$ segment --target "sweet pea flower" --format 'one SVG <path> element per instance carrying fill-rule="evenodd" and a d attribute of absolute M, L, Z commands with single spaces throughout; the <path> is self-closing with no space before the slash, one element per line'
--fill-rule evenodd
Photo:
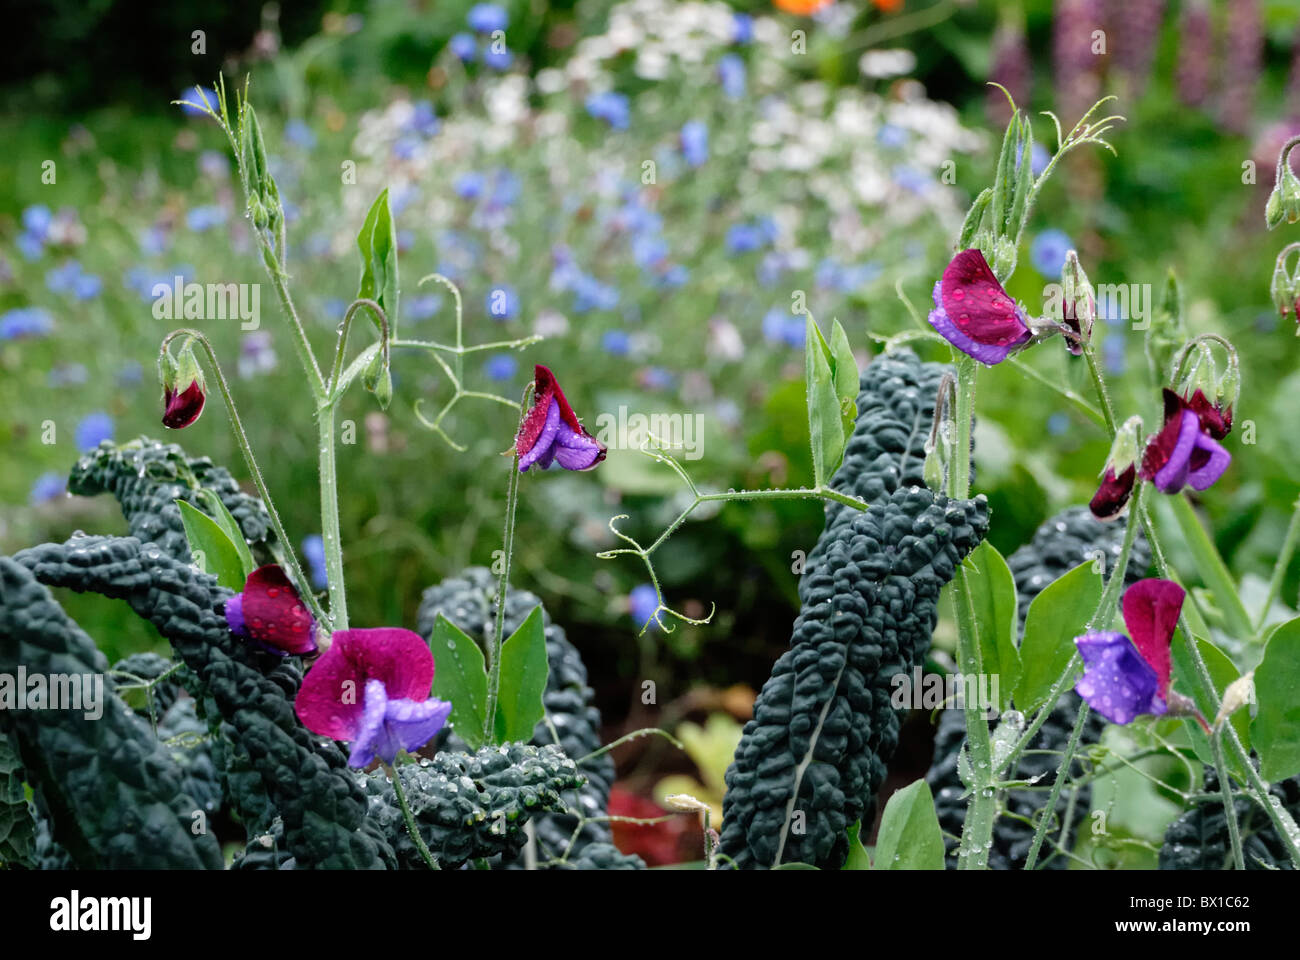
<path fill-rule="evenodd" d="M 534 463 L 547 470 L 555 460 L 564 469 L 579 471 L 589 470 L 605 459 L 607 447 L 587 432 L 568 403 L 555 377 L 547 367 L 539 364 L 535 366 L 535 388 L 533 405 L 521 424 L 514 445 L 519 458 L 519 471 L 525 473 Z"/>
<path fill-rule="evenodd" d="M 1169 690 L 1171 669 L 1170 645 L 1186 593 L 1178 584 L 1162 579 L 1150 578 L 1137 582 L 1125 592 L 1122 605 L 1125 624 L 1132 638 L 1111 630 L 1075 637 L 1075 643 L 1084 662 L 1084 674 L 1074 689 L 1093 709 L 1113 723 L 1127 724 L 1140 715 L 1162 715 L 1169 713 L 1196 715 L 1190 702 Z"/>
<path fill-rule="evenodd" d="M 244 590 L 226 601 L 224 612 L 231 633 L 279 656 L 311 654 L 317 650 L 317 623 L 304 605 L 298 592 L 279 564 L 269 564 L 252 571 L 246 580 Z"/>
<path fill-rule="evenodd" d="M 412 752 L 424 745 L 444 727 L 453 704 L 429 696 L 436 665 L 427 643 L 416 634 L 402 628 L 373 628 L 336 631 L 328 649 L 308 670 L 295 699 L 295 712 L 304 725 L 317 734 L 352 743 L 348 765 L 362 769 L 377 758 L 390 766 L 401 749 Z"/>
<path fill-rule="evenodd" d="M 1143 456 L 1139 476 L 1154 483 L 1163 493 L 1176 494 L 1189 484 L 1196 491 L 1206 489 L 1221 477 L 1231 462 L 1231 454 L 1218 442 L 1230 431 L 1231 411 L 1219 411 L 1198 389 L 1189 400 L 1166 388 L 1164 392 L 1165 412 L 1164 427 L 1149 441 Z"/>
<path fill-rule="evenodd" d="M 1004 360 L 1012 352 L 1029 341 L 1032 335 L 1025 311 L 1016 305 L 995 277 L 984 256 L 976 247 L 957 253 L 945 270 L 942 279 L 935 284 L 933 291 L 934 308 L 927 317 L 935 330 L 958 349 L 986 365 L 994 365 Z"/>

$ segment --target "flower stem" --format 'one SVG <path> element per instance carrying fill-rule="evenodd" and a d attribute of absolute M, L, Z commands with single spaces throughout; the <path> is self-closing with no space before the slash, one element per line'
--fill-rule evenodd
<path fill-rule="evenodd" d="M 327 401 L 318 409 L 319 447 L 319 466 L 322 536 L 329 593 L 331 630 L 347 630 L 349 625 L 343 570 L 337 487 L 337 474 L 335 454 L 335 406 Z"/>
<path fill-rule="evenodd" d="M 512 461 L 507 493 L 505 522 L 495 621 L 494 638 L 488 649 L 488 685 L 485 711 L 483 739 L 488 743 L 495 743 L 495 718 L 499 694 L 501 663 L 501 656 L 504 640 L 508 579 L 513 550 L 519 479 L 519 453 L 515 451 Z M 520 427 L 527 413 L 528 403 L 534 386 L 531 382 L 522 395 Z"/>
<path fill-rule="evenodd" d="M 1033 870 L 1037 863 L 1038 855 L 1046 834 L 1049 823 L 1054 817 L 1063 785 L 1068 776 L 1069 768 L 1091 709 L 1086 702 L 1081 702 L 1071 734 L 1060 763 L 1047 801 L 1041 811 L 1024 867 L 1026 871 Z"/>
<path fill-rule="evenodd" d="M 384 766 L 393 785 L 394 791 L 400 807 L 407 830 L 421 857 L 431 870 L 437 870 L 441 869 L 439 864 L 429 849 L 418 829 L 417 825 L 408 803 L 398 770 L 392 767 Z"/>
<path fill-rule="evenodd" d="M 1239 824 L 1235 812 L 1235 807 L 1231 787 L 1231 780 L 1225 760 L 1222 738 L 1222 731 L 1211 734 L 1209 738 L 1213 749 L 1218 776 L 1219 787 L 1228 828 L 1235 869 L 1244 871 L 1245 867 Z"/>
<path fill-rule="evenodd" d="M 1220 605 L 1229 631 L 1244 642 L 1255 635 L 1255 629 L 1238 593 L 1232 578 L 1217 549 L 1202 525 L 1185 495 L 1171 497 L 1171 505 L 1180 529 L 1191 551 L 1201 575 Z"/>
<path fill-rule="evenodd" d="M 300 565 L 294 548 L 286 533 L 252 450 L 227 382 L 211 344 L 201 332 L 191 329 L 180 329 L 169 334 L 163 340 L 161 349 L 166 350 L 171 341 L 181 336 L 190 336 L 200 344 L 206 353 L 227 410 L 233 433 L 250 472 L 255 487 L 266 508 L 273 531 L 284 548 L 286 560 L 289 565 L 295 581 L 301 589 L 302 597 L 318 624 L 324 625 L 327 621 L 318 601 L 310 589 L 310 583 Z"/>

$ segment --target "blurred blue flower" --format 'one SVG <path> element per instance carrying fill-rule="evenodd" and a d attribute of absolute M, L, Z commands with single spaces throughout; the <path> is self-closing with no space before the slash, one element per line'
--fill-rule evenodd
<path fill-rule="evenodd" d="M 518 365 L 517 358 L 511 353 L 499 353 L 490 357 L 484 364 L 484 371 L 487 377 L 496 381 L 509 381 L 515 376 Z"/>
<path fill-rule="evenodd" d="M 630 124 L 629 100 L 625 95 L 612 91 L 590 95 L 585 102 L 585 107 L 589 115 L 597 119 L 603 120 L 615 129 L 626 130 Z"/>
<path fill-rule="evenodd" d="M 604 310 L 612 310 L 618 305 L 620 298 L 619 291 L 611 285 L 602 283 L 594 277 L 579 271 L 573 280 L 571 288 L 576 294 L 572 310 L 577 313 L 584 313 L 593 309 Z"/>
<path fill-rule="evenodd" d="M 38 237 L 27 232 L 21 232 L 17 239 L 17 246 L 27 260 L 31 261 L 39 259 L 43 253 L 44 249 L 43 241 Z"/>
<path fill-rule="evenodd" d="M 804 346 L 806 333 L 806 324 L 803 316 L 791 314 L 787 308 L 777 306 L 770 309 L 764 316 L 762 323 L 764 338 L 770 342 L 784 344 L 791 347 L 800 348 Z"/>
<path fill-rule="evenodd" d="M 457 58 L 464 63 L 472 62 L 475 58 L 478 43 L 472 34 L 461 32 L 452 36 L 448 42 L 448 47 Z"/>
<path fill-rule="evenodd" d="M 1069 416 L 1063 412 L 1058 411 L 1050 415 L 1047 420 L 1047 428 L 1049 433 L 1054 436 L 1059 436 L 1063 435 L 1068 431 L 1069 425 Z"/>
<path fill-rule="evenodd" d="M 427 319 L 437 313 L 441 306 L 443 300 L 439 294 L 420 294 L 405 301 L 404 312 L 406 320 L 419 321 Z"/>
<path fill-rule="evenodd" d="M 738 44 L 747 44 L 753 40 L 753 18 L 748 14 L 734 11 L 732 23 L 732 42 Z"/>
<path fill-rule="evenodd" d="M 934 181 L 926 174 L 912 167 L 900 163 L 892 169 L 892 178 L 897 185 L 916 194 L 923 194 L 929 191 L 934 185 Z"/>
<path fill-rule="evenodd" d="M 658 594 L 653 584 L 640 584 L 629 593 L 628 600 L 630 614 L 638 630 L 645 628 L 649 624 L 649 630 L 659 629 L 659 623 L 654 618 L 659 606 Z"/>
<path fill-rule="evenodd" d="M 416 240 L 416 236 L 413 230 L 407 229 L 402 229 L 397 231 L 396 237 L 398 251 L 403 253 L 409 251 L 413 246 Z"/>
<path fill-rule="evenodd" d="M 608 352 L 616 356 L 626 356 L 630 348 L 630 337 L 624 330 L 614 329 L 606 332 L 601 339 L 602 347 Z"/>
<path fill-rule="evenodd" d="M 482 194 L 485 184 L 485 176 L 479 171 L 468 171 L 459 175 L 453 182 L 453 188 L 457 195 L 464 199 L 476 199 Z"/>
<path fill-rule="evenodd" d="M 877 142 L 882 146 L 888 148 L 900 148 L 906 145 L 908 141 L 908 134 L 905 129 L 894 124 L 886 123 L 881 126 L 877 133 Z"/>
<path fill-rule="evenodd" d="M 519 196 L 521 183 L 517 175 L 505 167 L 500 167 L 493 172 L 492 176 L 489 203 L 495 206 L 507 206 L 513 204 Z"/>
<path fill-rule="evenodd" d="M 128 387 L 140 384 L 143 378 L 143 368 L 140 362 L 132 360 L 124 364 L 118 372 L 116 376 L 116 381 L 119 386 Z"/>
<path fill-rule="evenodd" d="M 643 269 L 648 269 L 662 262 L 667 258 L 669 251 L 667 243 L 661 236 L 653 234 L 637 234 L 632 239 L 632 250 L 634 259 L 639 267 Z"/>
<path fill-rule="evenodd" d="M 488 291 L 485 300 L 485 309 L 490 316 L 499 321 L 504 321 L 516 315 L 519 308 L 518 295 L 512 286 L 501 284 Z"/>
<path fill-rule="evenodd" d="M 673 264 L 657 276 L 657 284 L 662 287 L 674 288 L 682 286 L 689 280 L 690 273 L 687 267 L 681 264 Z"/>
<path fill-rule="evenodd" d="M 213 89 L 196 85 L 182 90 L 178 100 L 189 101 L 198 106 L 191 106 L 187 104 L 181 104 L 181 111 L 188 116 L 206 116 L 206 112 L 202 108 L 205 102 L 210 106 L 213 111 L 219 111 L 217 95 Z"/>
<path fill-rule="evenodd" d="M 1103 343 L 1103 365 L 1107 373 L 1118 375 L 1123 374 L 1127 367 L 1127 360 L 1124 341 L 1121 336 L 1106 337 Z"/>
<path fill-rule="evenodd" d="M 46 238 L 52 219 L 50 209 L 44 204 L 30 205 L 22 211 L 22 224 L 26 233 L 41 241 Z"/>
<path fill-rule="evenodd" d="M 662 390 L 671 388 L 675 383 L 676 378 L 669 370 L 658 366 L 651 366 L 640 371 L 638 378 L 641 385 L 647 389 Z"/>
<path fill-rule="evenodd" d="M 733 225 L 728 229 L 725 239 L 725 245 L 728 252 L 732 254 L 740 254 L 752 252 L 758 250 L 764 246 L 766 241 L 763 230 L 755 224 L 738 223 Z"/>
<path fill-rule="evenodd" d="M 53 319 L 46 309 L 38 307 L 11 308 L 0 317 L 0 341 L 15 339 L 23 337 L 36 337 L 48 335 L 53 330 Z"/>
<path fill-rule="evenodd" d="M 392 187 L 389 194 L 390 212 L 395 217 L 399 215 L 420 197 L 420 191 L 418 186 L 408 183 L 404 183 Z"/>
<path fill-rule="evenodd" d="M 419 139 L 413 136 L 401 136 L 392 144 L 392 153 L 395 158 L 402 160 L 409 160 L 413 158 L 420 147 L 420 143 Z"/>
<path fill-rule="evenodd" d="M 328 298 L 323 305 L 324 311 L 329 318 L 337 320 L 342 320 L 346 313 L 348 305 L 347 302 L 340 298 Z"/>
<path fill-rule="evenodd" d="M 747 72 L 744 59 L 737 53 L 727 53 L 719 61 L 717 69 L 718 76 L 724 93 L 729 99 L 738 100 L 745 96 L 747 81 Z"/>
<path fill-rule="evenodd" d="M 138 238 L 141 252 L 147 256 L 157 256 L 164 252 L 166 248 L 167 234 L 166 230 L 158 224 L 154 224 L 140 231 Z"/>
<path fill-rule="evenodd" d="M 317 144 L 317 137 L 309 125 L 300 119 L 295 118 L 287 123 L 285 129 L 285 138 L 290 143 L 305 150 L 311 150 Z"/>
<path fill-rule="evenodd" d="M 198 165 L 200 172 L 205 176 L 215 179 L 221 179 L 228 176 L 230 164 L 226 154 L 213 150 L 204 150 L 199 154 Z"/>
<path fill-rule="evenodd" d="M 493 70 L 504 71 L 510 68 L 514 60 L 514 54 L 507 48 L 495 49 L 495 44 L 490 43 L 485 48 L 483 54 L 483 63 Z"/>
<path fill-rule="evenodd" d="M 1069 237 L 1060 229 L 1050 228 L 1041 232 L 1033 239 L 1030 249 L 1031 262 L 1040 273 L 1049 278 L 1059 277 L 1064 266 L 1067 254 L 1073 246 Z"/>
<path fill-rule="evenodd" d="M 1035 141 L 1031 148 L 1031 173 L 1036 177 L 1042 174 L 1050 161 L 1050 156 L 1045 146 L 1042 143 Z"/>
<path fill-rule="evenodd" d="M 259 330 L 247 334 L 241 342 L 238 360 L 238 373 L 241 378 L 248 379 L 273 371 L 277 365 L 277 356 L 274 349 L 273 339 L 269 331 Z"/>
<path fill-rule="evenodd" d="M 41 474 L 34 483 L 29 495 L 29 503 L 35 505 L 55 499 L 62 495 L 66 489 L 66 481 L 63 475 L 54 471 L 49 471 Z"/>
<path fill-rule="evenodd" d="M 188 228 L 196 232 L 204 232 L 212 227 L 224 223 L 226 219 L 226 213 L 222 207 L 214 205 L 206 205 L 193 208 L 187 212 L 186 221 Z"/>
<path fill-rule="evenodd" d="M 52 293 L 64 293 L 71 292 L 74 282 L 81 272 L 81 265 L 75 260 L 68 260 L 63 265 L 46 271 L 46 286 Z"/>
<path fill-rule="evenodd" d="M 679 135 L 681 148 L 687 163 L 695 169 L 701 166 L 708 160 L 708 128 L 704 122 L 692 120 L 683 125 Z"/>
<path fill-rule="evenodd" d="M 72 292 L 77 299 L 83 301 L 97 297 L 102 289 L 102 282 L 100 277 L 83 273 L 74 278 Z"/>
<path fill-rule="evenodd" d="M 75 429 L 75 439 L 78 450 L 84 453 L 94 449 L 104 440 L 112 440 L 114 435 L 114 421 L 106 412 L 96 411 L 85 416 L 78 424 Z"/>
<path fill-rule="evenodd" d="M 489 3 L 479 3 L 471 7 L 466 16 L 466 21 L 470 28 L 481 33 L 490 33 L 497 30 L 506 30 L 509 20 L 507 11 L 500 5 Z"/>
<path fill-rule="evenodd" d="M 87 368 L 82 364 L 76 362 L 52 367 L 47 374 L 47 384 L 53 388 L 61 388 L 66 386 L 86 384 L 88 377 Z"/>
<path fill-rule="evenodd" d="M 406 129 L 425 139 L 435 136 L 440 128 L 440 122 L 430 101 L 422 100 L 414 103 L 412 113 L 406 125 Z"/>
<path fill-rule="evenodd" d="M 317 590 L 325 590 L 328 586 L 328 580 L 323 539 L 319 534 L 312 534 L 303 538 L 301 549 L 308 566 L 308 572 L 313 588 Z"/>

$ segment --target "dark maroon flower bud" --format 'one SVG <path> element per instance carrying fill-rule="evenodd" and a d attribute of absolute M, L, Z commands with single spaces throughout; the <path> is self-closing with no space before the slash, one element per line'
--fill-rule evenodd
<path fill-rule="evenodd" d="M 1189 484 L 1196 490 L 1205 490 L 1220 478 L 1231 462 L 1231 456 L 1211 434 L 1190 404 L 1172 390 L 1164 389 L 1165 421 L 1162 430 L 1151 438 L 1143 455 L 1140 478 L 1152 481 L 1162 493 L 1176 494 Z"/>
<path fill-rule="evenodd" d="M 1222 440 L 1230 432 L 1232 423 L 1232 407 L 1221 408 L 1209 400 L 1202 390 L 1198 389 L 1189 397 L 1185 397 L 1184 402 L 1189 409 L 1196 413 L 1202 429 L 1216 440 Z"/>
<path fill-rule="evenodd" d="M 1097 492 L 1090 501 L 1089 507 L 1094 516 L 1103 521 L 1115 520 L 1122 513 L 1132 493 L 1136 477 L 1136 466 L 1131 464 L 1117 476 L 1112 468 L 1107 468 Z"/>
<path fill-rule="evenodd" d="M 164 426 L 173 429 L 182 429 L 194 423 L 201 414 L 205 401 L 204 391 L 197 381 L 192 381 L 185 390 L 178 393 L 173 390 L 164 390 L 165 411 L 162 420 Z"/>

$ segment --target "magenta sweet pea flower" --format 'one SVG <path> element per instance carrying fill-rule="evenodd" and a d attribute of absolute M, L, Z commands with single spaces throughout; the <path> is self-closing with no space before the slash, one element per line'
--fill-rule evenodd
<path fill-rule="evenodd" d="M 1122 605 L 1125 624 L 1132 637 L 1110 631 L 1088 634 L 1074 639 L 1085 665 L 1084 676 L 1076 683 L 1075 690 L 1093 709 L 1113 723 L 1127 724 L 1140 715 L 1165 715 L 1168 711 L 1172 695 L 1169 690 L 1171 669 L 1170 645 L 1185 596 L 1184 588 L 1170 581 L 1150 577 L 1136 583 L 1125 592 Z"/>
<path fill-rule="evenodd" d="M 565 469 L 579 471 L 590 470 L 605 458 L 607 447 L 587 432 L 568 403 L 556 379 L 547 367 L 539 364 L 535 367 L 534 404 L 521 424 L 514 446 L 519 456 L 519 470 L 524 473 L 535 463 L 545 470 L 555 461 Z"/>
<path fill-rule="evenodd" d="M 303 603 L 299 594 L 281 567 L 274 563 L 254 570 L 247 578 L 243 592 L 230 598 L 225 605 L 225 617 L 232 633 L 280 656 L 309 654 L 316 651 L 317 624 Z"/>
<path fill-rule="evenodd" d="M 933 292 L 934 308 L 927 317 L 935 330 L 960 350 L 984 364 L 993 365 L 1003 361 L 1012 352 L 1029 341 L 1032 335 L 1025 311 L 1016 304 L 997 280 L 980 250 L 972 248 L 959 252 L 945 269 L 942 279 L 936 283 Z"/>
<path fill-rule="evenodd" d="M 1231 462 L 1231 454 L 1217 441 L 1227 434 L 1231 421 L 1230 409 L 1225 415 L 1210 404 L 1198 389 L 1191 403 L 1167 387 L 1164 391 L 1165 419 L 1163 429 L 1151 439 L 1144 453 L 1140 475 L 1143 479 L 1152 481 L 1161 492 L 1176 494 L 1188 484 L 1198 491 L 1206 489 L 1221 477 Z"/>
<path fill-rule="evenodd" d="M 415 752 L 442 729 L 453 707 L 450 703 L 429 696 L 436 665 L 426 642 L 413 632 L 397 627 L 336 631 L 329 647 L 307 672 L 295 700 L 295 711 L 304 725 L 317 734 L 352 743 L 348 764 L 361 769 L 377 758 L 391 765 L 400 749 Z"/>
<path fill-rule="evenodd" d="M 164 396 L 165 411 L 162 420 L 163 425 L 171 429 L 183 429 L 196 421 L 202 412 L 206 398 L 204 390 L 197 380 L 192 380 L 184 390 L 165 389 Z"/>

